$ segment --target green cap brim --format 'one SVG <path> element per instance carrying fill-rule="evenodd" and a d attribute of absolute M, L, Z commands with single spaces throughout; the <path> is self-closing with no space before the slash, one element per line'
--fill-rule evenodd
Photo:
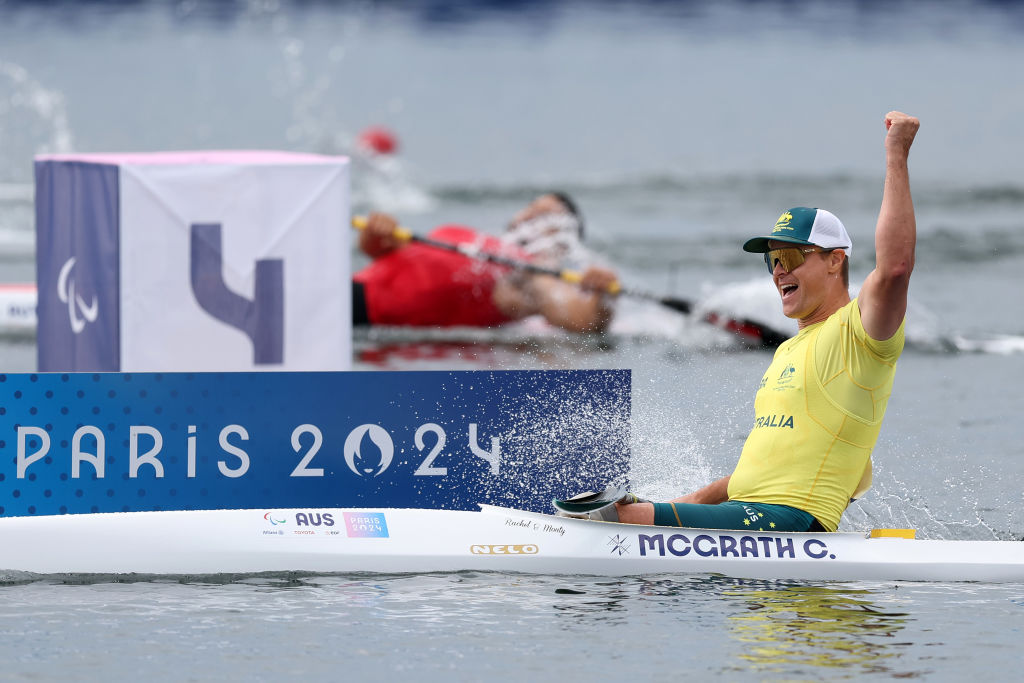
<path fill-rule="evenodd" d="M 778 242 L 783 242 L 804 245 L 811 245 L 814 244 L 805 240 L 775 236 L 768 237 L 758 237 L 752 238 L 746 241 L 743 246 L 744 251 L 752 253 L 765 253 L 770 250 L 769 241 Z"/>

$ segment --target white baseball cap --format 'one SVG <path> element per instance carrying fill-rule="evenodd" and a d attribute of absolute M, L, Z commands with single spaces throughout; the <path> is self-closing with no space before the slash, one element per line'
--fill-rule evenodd
<path fill-rule="evenodd" d="M 743 250 L 753 253 L 764 253 L 770 250 L 769 241 L 818 246 L 825 249 L 843 249 L 849 259 L 852 255 L 852 241 L 842 222 L 831 212 L 820 208 L 796 207 L 782 213 L 769 236 L 751 238 L 744 243 Z"/>

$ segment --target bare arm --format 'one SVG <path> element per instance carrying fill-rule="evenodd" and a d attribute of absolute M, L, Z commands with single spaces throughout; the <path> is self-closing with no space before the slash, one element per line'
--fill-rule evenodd
<path fill-rule="evenodd" d="M 592 333 L 600 333 L 606 329 L 612 318 L 611 296 L 607 294 L 607 286 L 602 284 L 606 278 L 609 283 L 614 281 L 614 275 L 603 269 L 589 269 L 584 275 L 583 281 L 578 285 L 547 276 L 535 276 L 534 283 L 540 312 L 549 323 L 573 332 Z"/>
<path fill-rule="evenodd" d="M 599 333 L 604 331 L 610 322 L 613 312 L 610 295 L 606 294 L 609 285 L 617 280 L 613 272 L 597 267 L 586 270 L 579 284 L 570 283 L 549 275 L 531 275 L 515 274 L 498 282 L 494 294 L 494 302 L 505 314 L 516 319 L 535 314 L 541 314 L 550 324 L 575 332 Z"/>
<path fill-rule="evenodd" d="M 886 161 L 886 173 L 881 207 L 875 233 L 876 267 L 867 277 L 859 293 L 859 305 L 864 328 L 873 339 L 884 340 L 891 338 L 899 328 L 906 313 L 909 282 L 914 265 L 916 238 L 916 222 L 910 188 L 908 168 L 909 151 L 920 124 L 917 118 L 893 110 L 886 115 L 887 134 L 885 139 Z"/>
<path fill-rule="evenodd" d="M 731 474 L 718 480 L 692 493 L 670 501 L 670 502 L 677 503 L 718 504 L 728 500 L 728 486 Z"/>

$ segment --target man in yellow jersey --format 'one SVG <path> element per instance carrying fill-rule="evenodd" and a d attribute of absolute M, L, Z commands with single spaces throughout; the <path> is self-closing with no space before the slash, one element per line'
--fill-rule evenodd
<path fill-rule="evenodd" d="M 910 275 L 914 266 L 916 224 L 909 183 L 908 155 L 920 123 L 916 118 L 894 110 L 885 116 L 886 173 L 881 207 L 875 233 L 876 268 L 867 276 L 855 300 L 848 294 L 848 265 L 853 243 L 839 218 L 821 209 L 798 207 L 783 213 L 769 236 L 751 238 L 743 245 L 746 252 L 763 253 L 787 316 L 799 320 L 799 334 L 780 345 L 755 397 L 755 420 L 733 473 L 695 492 L 667 503 L 651 503 L 629 496 L 589 516 L 637 524 L 773 531 L 835 531 L 849 502 L 864 493 L 871 484 L 871 452 L 876 442 L 892 386 L 896 362 L 904 346 L 904 324 Z"/>

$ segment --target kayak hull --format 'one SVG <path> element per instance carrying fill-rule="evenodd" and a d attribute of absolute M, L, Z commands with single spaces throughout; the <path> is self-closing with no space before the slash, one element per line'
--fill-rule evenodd
<path fill-rule="evenodd" d="M 567 575 L 719 574 L 736 578 L 842 581 L 937 581 L 1024 582 L 1024 543 L 1000 541 L 956 541 L 873 538 L 864 533 L 784 533 L 757 531 L 724 531 L 629 525 L 564 518 L 484 505 L 481 512 L 402 509 L 237 510 L 141 512 L 0 518 L 0 570 L 38 574 L 93 574 L 202 575 L 276 572 L 397 573 L 488 571 Z"/>

